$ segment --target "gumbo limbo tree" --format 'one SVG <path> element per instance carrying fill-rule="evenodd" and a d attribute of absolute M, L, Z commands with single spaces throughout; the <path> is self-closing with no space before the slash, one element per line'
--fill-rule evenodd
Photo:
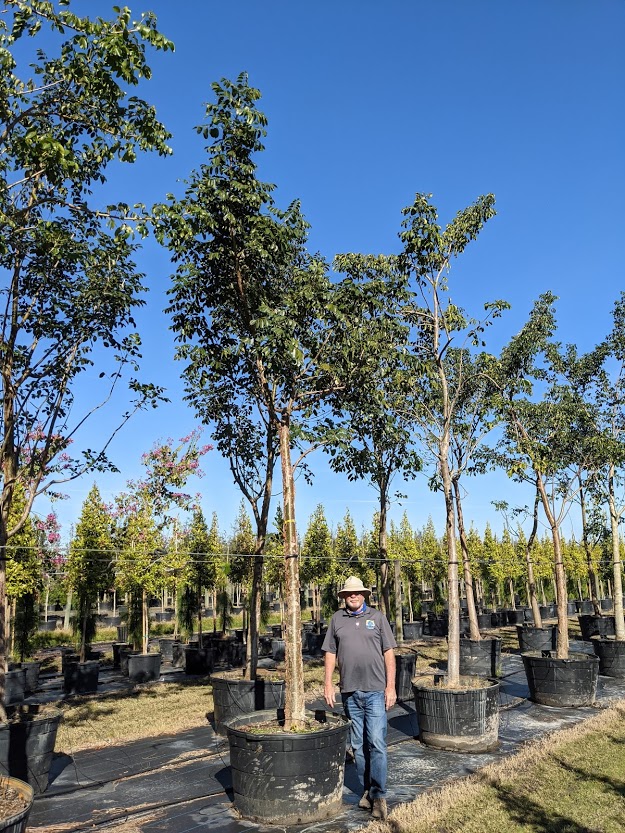
<path fill-rule="evenodd" d="M 301 630 L 299 556 L 295 510 L 295 470 L 314 443 L 313 426 L 331 424 L 333 411 L 340 409 L 337 397 L 349 387 L 358 390 L 377 365 L 377 356 L 388 339 L 384 318 L 375 313 L 395 292 L 390 280 L 349 278 L 331 281 L 326 263 L 305 251 L 307 225 L 296 202 L 285 211 L 277 210 L 270 195 L 274 187 L 257 181 L 254 155 L 263 149 L 266 119 L 255 107 L 260 95 L 243 74 L 235 83 L 225 80 L 212 86 L 217 102 L 207 107 L 208 122 L 199 132 L 212 140 L 206 165 L 192 175 L 184 198 L 161 208 L 161 233 L 177 262 L 169 310 L 180 345 L 176 355 L 185 363 L 186 398 L 213 423 L 217 410 L 234 409 L 244 417 L 236 443 L 249 442 L 255 454 L 262 454 L 266 491 L 277 446 L 281 462 L 286 613 L 286 726 L 295 728 L 305 721 Z M 292 451 L 312 438 L 312 445 L 292 458 Z M 250 627 L 250 636 L 256 646 L 256 634 Z"/>
<path fill-rule="evenodd" d="M 133 377 L 140 357 L 140 340 L 134 328 L 133 311 L 142 304 L 143 281 L 134 261 L 133 231 L 144 224 L 144 209 L 121 202 L 111 206 L 97 200 L 97 187 L 105 181 L 111 163 L 132 161 L 145 150 L 168 155 L 168 134 L 151 106 L 130 92 L 151 75 L 145 48 L 174 49 L 158 31 L 152 14 L 132 23 L 128 9 L 118 10 L 113 20 L 91 19 L 73 14 L 69 2 L 7 0 L 0 22 L 0 376 L 2 391 L 0 462 L 2 478 L 0 497 L 0 552 L 27 521 L 36 497 L 86 472 L 111 467 L 105 453 L 110 437 L 100 447 L 70 454 L 70 447 L 87 419 L 108 402 L 125 378 L 129 377 L 129 408 L 111 434 L 115 434 L 135 410 L 157 401 L 162 391 Z M 54 56 L 37 49 L 29 66 L 18 65 L 18 54 L 28 53 L 32 37 L 36 44 L 40 32 L 52 34 L 51 43 L 58 43 Z M 5 558 L 0 559 L 0 695 L 4 680 Z M 78 379 L 84 375 L 93 382 L 89 402 L 84 406 L 73 393 Z M 14 493 L 21 486 L 26 497 L 21 515 L 9 524 Z"/>
<path fill-rule="evenodd" d="M 414 409 L 410 416 L 427 457 L 435 468 L 433 480 L 443 493 L 446 513 L 447 573 L 449 616 L 448 657 L 448 686 L 458 686 L 460 645 L 459 564 L 456 542 L 456 518 L 454 480 L 459 474 L 454 465 L 452 438 L 459 414 L 466 405 L 467 388 L 476 382 L 468 361 L 470 353 L 483 345 L 483 329 L 508 306 L 503 300 L 485 304 L 485 317 L 481 320 L 470 319 L 447 295 L 447 277 L 453 260 L 462 253 L 470 241 L 476 239 L 486 222 L 495 215 L 493 195 L 482 196 L 472 205 L 460 211 L 443 230 L 439 225 L 437 211 L 426 195 L 417 194 L 414 203 L 403 210 L 403 230 L 399 236 L 405 246 L 401 256 L 413 291 L 413 298 L 405 312 L 413 327 L 411 350 L 415 360 L 415 384 Z M 451 348 L 459 348 L 452 353 L 454 361 L 449 360 Z M 462 467 L 468 464 L 466 457 L 462 457 Z M 483 355 L 481 360 L 488 365 L 488 358 Z"/>

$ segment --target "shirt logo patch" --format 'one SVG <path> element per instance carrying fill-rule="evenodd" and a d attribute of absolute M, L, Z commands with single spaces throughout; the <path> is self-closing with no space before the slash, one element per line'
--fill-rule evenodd
<path fill-rule="evenodd" d="M 370 620 L 366 620 L 366 629 L 371 630 L 375 629 L 375 624 L 374 620 L 368 619 Z"/>

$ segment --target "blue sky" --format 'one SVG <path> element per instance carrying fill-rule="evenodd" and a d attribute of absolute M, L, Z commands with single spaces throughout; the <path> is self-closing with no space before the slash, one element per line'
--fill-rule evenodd
<path fill-rule="evenodd" d="M 151 204 L 183 189 L 180 181 L 203 162 L 203 141 L 192 128 L 202 121 L 212 81 L 246 72 L 263 94 L 260 105 L 270 120 L 265 152 L 260 160 L 260 177 L 277 184 L 276 201 L 283 207 L 298 197 L 311 227 L 310 246 L 330 260 L 338 252 L 396 252 L 402 210 L 418 191 L 432 194 L 443 224 L 482 193 L 495 193 L 498 213 L 453 268 L 450 281 L 452 299 L 478 316 L 485 301 L 504 297 L 513 307 L 488 333 L 488 347 L 495 352 L 522 324 L 536 296 L 549 289 L 558 296 L 559 337 L 586 350 L 609 330 L 611 307 L 623 287 L 625 170 L 625 121 L 623 112 L 625 7 L 620 0 L 436 0 L 273 2 L 220 3 L 199 1 L 146 0 L 146 6 L 132 5 L 133 15 L 150 8 L 157 14 L 160 29 L 175 42 L 176 52 L 152 56 L 153 78 L 140 89 L 173 134 L 173 156 L 165 160 L 149 158 L 111 172 L 107 191 L 116 198 Z M 144 376 L 166 387 L 172 404 L 136 417 L 112 443 L 111 454 L 122 473 L 94 478 L 108 500 L 140 471 L 140 455 L 160 438 L 182 436 L 199 423 L 183 402 L 179 367 L 173 360 L 173 341 L 163 309 L 171 269 L 166 252 L 148 240 L 138 260 L 151 291 L 138 320 L 144 343 Z M 349 508 L 358 526 L 371 524 L 376 493 L 330 472 L 321 451 L 309 459 L 316 476 L 312 488 L 298 481 L 297 505 L 300 534 L 316 504 L 323 503 L 330 523 L 337 524 Z M 204 459 L 205 477 L 197 483 L 205 513 L 217 511 L 224 531 L 230 530 L 240 501 L 225 462 L 214 451 Z M 505 496 L 513 504 L 527 499 L 503 474 L 466 481 L 466 519 L 482 529 L 488 519 L 494 528 L 502 526 L 490 503 Z M 400 487 L 408 497 L 390 513 L 398 521 L 405 508 L 414 527 L 421 527 L 430 514 L 440 532 L 443 527 L 442 495 L 428 493 L 426 476 Z M 55 505 L 66 535 L 94 479 L 87 477 L 63 488 L 71 499 Z M 114 409 L 85 426 L 82 444 L 94 447 L 113 421 Z M 72 2 L 78 12 L 110 16 L 111 4 L 93 0 Z M 85 383 L 84 402 L 93 393 Z"/>

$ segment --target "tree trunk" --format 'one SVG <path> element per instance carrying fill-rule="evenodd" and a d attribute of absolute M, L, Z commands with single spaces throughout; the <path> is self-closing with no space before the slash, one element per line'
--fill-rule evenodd
<path fill-rule="evenodd" d="M 448 648 L 447 683 L 450 688 L 457 687 L 459 683 L 460 625 L 459 581 L 458 560 L 456 548 L 455 531 L 456 526 L 452 485 L 447 459 L 447 450 L 443 444 L 439 458 L 445 500 L 446 514 L 446 525 L 448 560 L 448 572 L 447 576 L 448 592 Z"/>
<path fill-rule="evenodd" d="M 539 491 L 544 512 L 551 530 L 554 550 L 554 567 L 558 622 L 558 633 L 556 655 L 556 659 L 568 659 L 569 652 L 566 577 L 562 556 L 561 542 L 558 525 L 551 509 L 542 477 L 537 475 L 537 487 Z"/>
<path fill-rule="evenodd" d="M 146 590 L 143 587 L 142 592 L 142 652 L 146 655 L 148 651 L 149 633 L 149 622 L 148 599 Z"/>
<path fill-rule="evenodd" d="M 619 519 L 616 508 L 614 490 L 614 468 L 612 464 L 609 469 L 608 482 L 608 494 L 612 543 L 613 577 L 613 609 L 615 620 L 615 639 L 619 641 L 625 641 L 625 628 L 623 604 L 622 571 L 618 523 Z"/>
<path fill-rule="evenodd" d="M 540 500 L 540 492 L 536 489 L 534 504 L 533 519 L 533 524 L 531 532 L 527 540 L 525 553 L 527 572 L 528 598 L 529 604 L 532 610 L 533 618 L 535 627 L 542 628 L 542 620 L 538 604 L 534 574 L 532 555 L 532 549 L 538 530 L 538 512 Z"/>
<path fill-rule="evenodd" d="M 457 479 L 453 479 L 453 486 L 457 516 L 456 518 L 461 547 L 463 564 L 463 572 L 469 621 L 470 637 L 471 640 L 481 640 L 477 617 L 473 579 L 469 557 L 468 547 L 463 517 L 459 485 Z"/>
<path fill-rule="evenodd" d="M 305 708 L 303 666 L 301 635 L 301 617 L 299 593 L 299 558 L 295 510 L 295 483 L 290 451 L 290 415 L 284 415 L 279 426 L 279 440 L 282 482 L 284 527 L 285 589 L 286 611 L 285 657 L 286 672 L 285 684 L 285 729 L 295 730 L 302 727 L 305 721 Z"/>
<path fill-rule="evenodd" d="M 581 475 L 578 479 L 580 488 L 579 490 L 582 530 L 582 540 L 587 562 L 588 580 L 590 592 L 590 597 L 592 601 L 595 615 L 601 616 L 602 614 L 599 602 L 599 588 L 598 577 L 593 569 L 592 560 L 592 553 L 589 541 L 588 542 L 586 507 L 585 495 Z"/>
<path fill-rule="evenodd" d="M 394 562 L 394 582 L 395 604 L 395 639 L 399 647 L 403 644 L 403 628 L 402 605 L 401 572 L 401 566 L 400 562 L 397 558 Z"/>
<path fill-rule="evenodd" d="M 71 589 L 67 592 L 66 601 L 64 612 L 64 622 L 63 626 L 65 630 L 69 630 L 70 628 L 71 611 L 73 594 Z"/>

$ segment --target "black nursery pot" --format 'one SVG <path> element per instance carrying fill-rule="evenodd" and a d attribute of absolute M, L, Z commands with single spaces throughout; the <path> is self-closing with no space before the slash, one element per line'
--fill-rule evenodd
<path fill-rule="evenodd" d="M 486 686 L 458 689 L 448 689 L 441 685 L 424 685 L 420 683 L 413 683 L 414 698 L 419 728 L 419 741 L 435 748 L 458 752 L 473 752 L 478 753 L 490 751 L 496 748 L 498 744 L 499 712 L 499 682 L 491 681 Z"/>
<path fill-rule="evenodd" d="M 616 678 L 625 678 L 625 641 L 616 641 L 614 638 L 595 636 L 591 640 L 595 654 L 599 660 L 599 674 L 605 676 Z"/>
<path fill-rule="evenodd" d="M 460 674 L 467 676 L 482 676 L 493 677 L 498 674 L 501 668 L 501 639 L 497 637 L 491 637 L 475 640 L 466 637 L 460 639 Z"/>
<path fill-rule="evenodd" d="M 599 665 L 599 659 L 595 656 L 583 653 L 571 652 L 567 659 L 557 659 L 554 651 L 524 652 L 522 657 L 530 694 L 530 699 L 541 705 L 560 707 L 577 707 L 591 705 L 595 702 Z"/>
<path fill-rule="evenodd" d="M 417 654 L 412 652 L 406 654 L 396 653 L 395 657 L 396 661 L 396 692 L 398 700 L 403 701 L 412 700 L 413 696 L 412 687 L 412 679 L 415 673 Z"/>
<path fill-rule="evenodd" d="M 557 642 L 558 626 L 555 624 L 540 628 L 532 626 L 522 625 L 517 626 L 517 635 L 519 643 L 520 652 L 532 651 L 555 650 Z"/>
<path fill-rule="evenodd" d="M 598 635 L 602 637 L 611 636 L 615 636 L 615 620 L 614 616 L 600 616 L 593 614 L 580 615 L 578 617 L 580 626 L 582 641 L 590 641 L 592 637 Z"/>
<path fill-rule="evenodd" d="M 515 609 L 508 609 L 505 611 L 506 615 L 506 621 L 508 625 L 515 625 L 522 624 L 525 618 L 524 609 L 520 608 Z"/>
<path fill-rule="evenodd" d="M 284 826 L 317 822 L 333 816 L 341 810 L 345 763 L 346 742 L 350 724 L 343 716 L 330 714 L 323 711 L 307 713 L 307 717 L 319 722 L 319 731 L 298 733 L 288 732 L 246 732 L 244 726 L 276 720 L 276 711 L 268 710 L 230 720 L 227 728 L 235 808 L 242 816 L 264 824 L 278 824 Z"/>
<path fill-rule="evenodd" d="M 128 672 L 129 680 L 135 683 L 143 683 L 158 680 L 160 675 L 162 657 L 160 653 L 134 653 L 129 655 L 128 660 Z"/>
<path fill-rule="evenodd" d="M 272 681 L 260 678 L 252 680 L 214 676 L 210 680 L 213 690 L 215 732 L 224 736 L 227 732 L 226 722 L 259 711 L 272 709 L 274 719 L 277 710 L 283 709 L 285 700 L 285 684 L 284 680 Z"/>
<path fill-rule="evenodd" d="M 421 620 L 403 622 L 403 635 L 406 640 L 415 640 L 421 638 L 423 635 L 423 621 Z"/>
<path fill-rule="evenodd" d="M 99 675 L 99 663 L 96 659 L 82 663 L 78 662 L 68 664 L 65 669 L 64 674 L 64 692 L 67 694 L 84 694 L 97 692 Z"/>
<path fill-rule="evenodd" d="M 213 668 L 213 658 L 212 649 L 186 646 L 184 651 L 185 657 L 185 672 L 188 674 L 205 675 L 211 672 Z"/>

